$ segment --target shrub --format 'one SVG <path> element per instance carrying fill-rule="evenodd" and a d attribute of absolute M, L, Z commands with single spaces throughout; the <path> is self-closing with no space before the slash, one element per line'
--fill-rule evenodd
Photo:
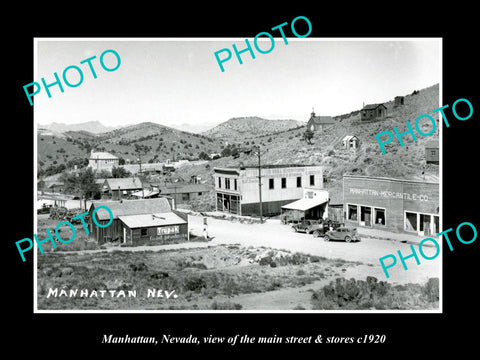
<path fill-rule="evenodd" d="M 187 291 L 192 291 L 199 292 L 202 288 L 206 288 L 206 283 L 204 279 L 200 277 L 193 277 L 186 280 L 183 287 Z"/>
<path fill-rule="evenodd" d="M 426 308 L 434 306 L 436 301 L 438 301 L 438 278 L 433 278 L 429 280 L 425 286 L 414 284 L 392 287 L 389 283 L 382 281 L 378 281 L 375 277 L 367 276 L 366 281 L 353 279 L 338 278 L 320 290 L 313 293 L 311 297 L 313 309 L 368 309 L 372 308 L 381 310 L 386 309 L 397 309 Z"/>
<path fill-rule="evenodd" d="M 426 298 L 431 302 L 439 301 L 439 278 L 429 278 L 423 290 L 423 293 Z"/>
<path fill-rule="evenodd" d="M 211 305 L 210 308 L 213 310 L 240 310 L 242 309 L 242 305 L 237 303 L 233 303 L 229 301 L 225 302 L 218 302 L 214 301 Z"/>

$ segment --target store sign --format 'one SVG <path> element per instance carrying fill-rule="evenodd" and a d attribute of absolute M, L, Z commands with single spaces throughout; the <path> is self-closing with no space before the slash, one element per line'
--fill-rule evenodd
<path fill-rule="evenodd" d="M 389 191 L 380 191 L 371 189 L 350 188 L 350 194 L 365 195 L 393 199 L 398 199 L 420 201 L 428 201 L 431 199 L 427 195 L 423 194 L 409 193 L 405 193 Z"/>
<path fill-rule="evenodd" d="M 179 227 L 177 224 L 176 226 L 160 227 L 157 228 L 157 235 L 168 235 L 177 234 L 180 232 Z"/>

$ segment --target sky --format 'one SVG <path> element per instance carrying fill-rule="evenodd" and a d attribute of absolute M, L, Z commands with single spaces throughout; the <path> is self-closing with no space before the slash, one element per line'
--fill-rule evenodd
<path fill-rule="evenodd" d="M 241 50 L 246 47 L 245 38 L 163 39 L 99 39 L 95 38 L 77 39 L 36 38 L 36 58 L 33 81 L 40 83 L 43 77 L 47 84 L 54 82 L 54 72 L 62 79 L 63 70 L 70 65 L 78 66 L 83 72 L 84 80 L 78 87 L 68 87 L 61 79 L 64 89 L 63 94 L 56 85 L 49 88 L 53 97 L 49 99 L 44 88 L 34 98 L 34 110 L 35 122 L 42 124 L 58 123 L 73 124 L 89 121 L 99 121 L 106 126 L 122 126 L 144 122 L 154 122 L 169 126 L 197 126 L 201 123 L 215 125 L 234 117 L 257 116 L 268 119 L 292 119 L 308 122 L 313 107 L 316 115 L 336 116 L 358 110 L 365 104 L 391 101 L 396 95 L 405 95 L 441 82 L 441 39 L 434 38 L 380 39 L 360 39 L 288 38 L 288 45 L 281 38 L 275 38 L 274 49 L 266 54 L 258 53 L 253 44 L 253 39 L 249 39 L 255 55 L 253 60 L 248 51 L 241 54 L 243 64 L 238 63 L 231 44 Z M 116 51 L 122 60 L 117 70 L 108 72 L 101 67 L 99 60 L 102 53 L 110 49 Z M 232 53 L 232 58 L 223 64 L 225 71 L 221 71 L 213 53 L 227 47 Z M 94 79 L 88 65 L 79 63 L 95 54 L 92 64 L 98 77 Z M 106 67 L 114 67 L 117 59 L 110 53 L 106 53 L 104 59 Z M 76 70 L 67 71 L 67 79 L 72 83 L 80 81 Z M 270 39 L 262 37 L 258 44 L 265 51 L 271 46 Z"/>

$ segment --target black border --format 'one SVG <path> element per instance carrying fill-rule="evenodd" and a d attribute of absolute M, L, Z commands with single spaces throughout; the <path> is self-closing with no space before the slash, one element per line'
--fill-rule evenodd
<path fill-rule="evenodd" d="M 33 314 L 33 256 L 28 256 L 25 263 L 21 262 L 14 241 L 33 235 L 32 164 L 33 160 L 33 110 L 26 100 L 22 86 L 33 81 L 33 37 L 253 37 L 258 33 L 301 15 L 309 18 L 313 27 L 310 37 L 443 37 L 443 104 L 451 104 L 459 98 L 467 98 L 474 106 L 474 116 L 464 123 L 453 119 L 450 128 L 443 128 L 443 216 L 445 229 L 468 221 L 478 226 L 478 216 L 473 207 L 478 197 L 475 187 L 479 100 L 474 88 L 479 77 L 477 64 L 474 9 L 460 3 L 421 10 L 416 6 L 405 2 L 391 4 L 391 8 L 352 6 L 344 2 L 333 9 L 321 3 L 294 9 L 292 4 L 277 4 L 263 7 L 224 3 L 210 9 L 204 5 L 194 8 L 185 2 L 179 10 L 161 4 L 139 4 L 135 7 L 122 4 L 111 4 L 104 9 L 97 5 L 67 8 L 48 8 L 43 5 L 40 10 L 31 7 L 14 13 L 10 28 L 6 30 L 8 54 L 3 57 L 7 78 L 4 127 L 9 135 L 3 142 L 5 188 L 7 220 L 4 224 L 5 234 L 6 284 L 2 295 L 6 301 L 4 318 L 11 316 L 11 321 L 3 321 L 7 332 L 6 345 L 13 350 L 24 352 L 26 347 L 57 357 L 78 353 L 118 355 L 132 351 L 137 354 L 152 353 L 162 357 L 170 353 L 181 355 L 188 351 L 208 354 L 266 350 L 295 353 L 314 350 L 311 355 L 322 356 L 329 352 L 340 354 L 344 350 L 373 352 L 377 351 L 389 357 L 396 348 L 405 356 L 432 355 L 450 349 L 463 353 L 474 348 L 478 313 L 476 301 L 476 260 L 480 240 L 467 246 L 454 241 L 454 252 L 443 250 L 444 268 L 444 314 L 131 314 Z M 361 336 L 365 334 L 386 334 L 386 344 L 366 345 L 279 345 L 259 346 L 251 345 L 185 346 L 177 345 L 163 346 L 100 345 L 101 335 L 109 333 L 160 337 L 164 333 L 181 336 L 195 335 L 200 336 L 212 335 L 287 336 Z"/>

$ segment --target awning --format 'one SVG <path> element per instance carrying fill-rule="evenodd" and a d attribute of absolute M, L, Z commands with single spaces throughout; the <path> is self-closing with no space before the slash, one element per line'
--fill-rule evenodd
<path fill-rule="evenodd" d="M 172 212 L 167 213 L 145 214 L 132 215 L 118 216 L 121 221 L 130 228 L 156 227 L 163 226 L 172 225 L 187 224 L 187 222 L 179 216 Z"/>
<path fill-rule="evenodd" d="M 317 197 L 313 198 L 304 198 L 282 206 L 282 209 L 286 209 L 295 210 L 305 211 L 328 202 L 328 200 L 323 197 Z"/>

